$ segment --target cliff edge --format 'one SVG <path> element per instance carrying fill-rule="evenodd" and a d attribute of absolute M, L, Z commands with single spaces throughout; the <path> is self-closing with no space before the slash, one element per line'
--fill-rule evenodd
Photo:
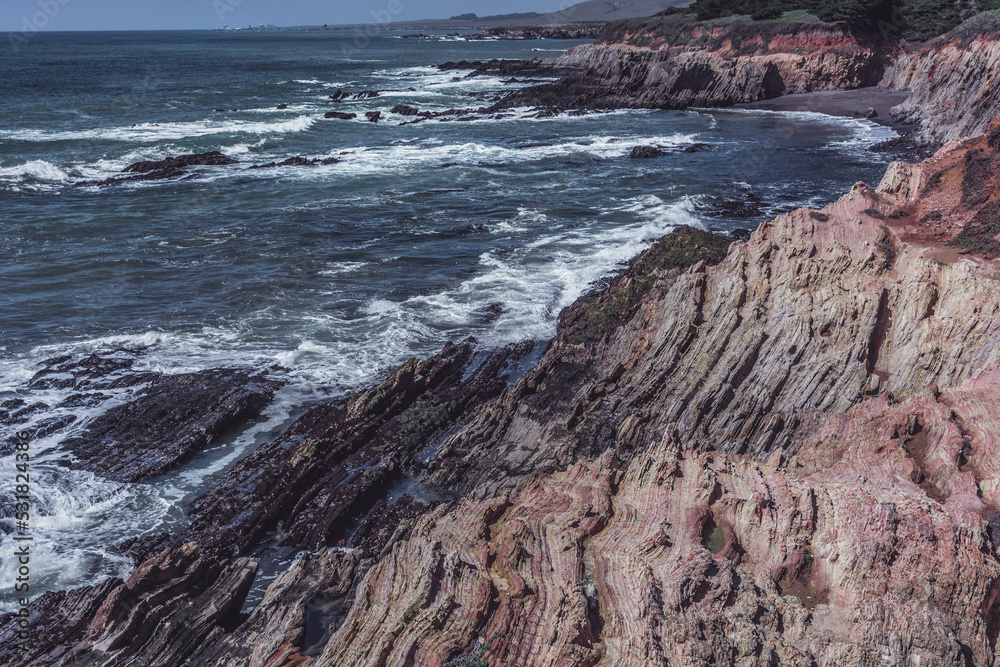
<path fill-rule="evenodd" d="M 32 606 L 38 638 L 29 654 L 14 653 L 15 618 L 0 618 L 0 654 L 23 664 L 210 665 L 749 665 L 994 664 L 1000 627 L 1000 455 L 1000 366 L 997 198 L 1000 121 L 978 138 L 953 142 L 921 165 L 893 164 L 876 190 L 862 184 L 823 210 L 800 209 L 764 224 L 745 242 L 729 243 L 696 230 L 680 230 L 639 257 L 630 269 L 565 312 L 557 336 L 536 368 L 506 387 L 494 378 L 514 352 L 479 361 L 468 346 L 449 346 L 433 360 L 408 363 L 381 385 L 339 404 L 318 408 L 229 474 L 195 506 L 200 517 L 190 535 L 147 547 L 132 578 L 44 596 Z M 294 565 L 276 578 L 250 613 L 240 612 L 261 563 L 255 555 L 277 540 L 301 552 Z M 430 502 L 390 491 L 391 479 L 419 479 L 441 494 Z"/>

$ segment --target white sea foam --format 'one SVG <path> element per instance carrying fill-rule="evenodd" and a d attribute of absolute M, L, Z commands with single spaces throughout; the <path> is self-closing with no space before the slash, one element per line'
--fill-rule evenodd
<path fill-rule="evenodd" d="M 63 170 L 49 162 L 42 160 L 33 160 L 20 165 L 9 167 L 0 167 L 0 178 L 8 178 L 15 179 L 30 178 L 39 181 L 55 183 L 56 182 L 64 182 L 69 180 L 69 175 Z"/>
<path fill-rule="evenodd" d="M 698 134 L 677 134 L 657 136 L 593 136 L 583 139 L 546 144 L 527 144 L 525 148 L 470 142 L 458 144 L 428 142 L 398 143 L 394 145 L 356 148 L 339 163 L 296 172 L 293 177 L 305 180 L 328 180 L 333 174 L 340 178 L 363 178 L 373 174 L 392 172 L 403 173 L 442 164 L 456 164 L 466 166 L 479 166 L 518 165 L 545 160 L 574 157 L 608 159 L 625 157 L 636 144 L 654 144 L 666 147 L 679 146 L 693 142 Z M 326 158 L 329 154 L 312 156 Z M 266 172 L 259 175 L 266 177 Z"/>
<path fill-rule="evenodd" d="M 222 134 L 243 134 L 258 135 L 294 133 L 306 131 L 316 122 L 318 116 L 302 116 L 288 120 L 273 122 L 254 122 L 239 120 L 224 120 L 210 119 L 189 122 L 147 123 L 135 125 L 72 131 L 51 131 L 32 129 L 0 130 L 0 139 L 37 142 L 92 140 L 102 140 L 132 142 L 147 142 L 208 136 Z"/>

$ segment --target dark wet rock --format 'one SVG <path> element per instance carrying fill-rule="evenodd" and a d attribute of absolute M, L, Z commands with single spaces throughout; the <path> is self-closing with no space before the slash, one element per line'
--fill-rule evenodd
<path fill-rule="evenodd" d="M 730 236 L 737 240 L 741 241 L 745 241 L 749 240 L 752 234 L 752 230 L 739 228 L 730 231 Z"/>
<path fill-rule="evenodd" d="M 369 122 L 376 123 L 381 119 L 381 111 L 371 111 L 364 113 Z"/>
<path fill-rule="evenodd" d="M 279 110 L 284 110 L 288 108 L 288 105 L 286 104 L 279 104 L 276 108 Z"/>
<path fill-rule="evenodd" d="M 764 215 L 766 204 L 756 195 L 752 193 L 748 193 L 744 199 L 727 199 L 714 203 L 711 208 L 704 212 L 705 214 L 714 217 L 721 217 L 741 219 L 757 217 Z"/>
<path fill-rule="evenodd" d="M 338 89 L 334 94 L 329 96 L 329 99 L 335 102 L 339 102 L 343 100 L 349 96 L 349 94 L 341 89 Z"/>
<path fill-rule="evenodd" d="M 117 578 L 107 580 L 99 584 L 65 591 L 46 593 L 31 601 L 29 618 L 32 636 L 30 641 L 24 644 L 28 650 L 23 652 L 14 649 L 21 643 L 17 635 L 16 616 L 12 613 L 0 614 L 0 661 L 5 657 L 4 664 L 13 665 L 60 665 L 59 657 L 65 657 L 75 644 L 87 637 L 91 622 L 109 594 L 122 586 L 122 580 Z"/>
<path fill-rule="evenodd" d="M 353 99 L 358 100 L 362 100 L 375 98 L 379 96 L 379 91 L 363 91 L 353 96 Z"/>
<path fill-rule="evenodd" d="M 342 539 L 351 520 L 367 516 L 395 483 L 421 469 L 417 457 L 433 437 L 463 417 L 470 409 L 498 395 L 506 384 L 497 374 L 511 358 L 525 355 L 530 348 L 511 346 L 494 355 L 478 354 L 470 341 L 461 345 L 447 344 L 441 354 L 422 362 L 412 359 L 394 372 L 383 384 L 350 397 L 347 401 L 319 406 L 307 413 L 275 441 L 262 446 L 225 474 L 216 487 L 194 503 L 192 528 L 202 542 L 232 555 L 244 553 L 277 528 L 283 532 L 282 545 L 312 549 Z"/>
<path fill-rule="evenodd" d="M 540 72 L 542 65 L 541 61 L 537 59 L 529 61 L 493 59 L 489 61 L 468 61 L 448 62 L 438 65 L 438 70 L 443 71 L 471 70 L 466 78 L 484 75 L 497 76 L 510 76 L 516 74 Z"/>
<path fill-rule="evenodd" d="M 655 146 L 635 146 L 629 154 L 629 159 L 644 159 L 660 157 L 666 155 L 667 152 Z"/>
<path fill-rule="evenodd" d="M 876 109 L 870 106 L 862 115 L 868 119 L 872 119 L 878 117 L 879 115 Z"/>
<path fill-rule="evenodd" d="M 395 106 L 390 112 L 393 113 L 405 116 L 416 116 L 419 112 L 417 108 L 411 107 L 407 105 L 400 104 Z"/>
<path fill-rule="evenodd" d="M 125 540 L 117 545 L 118 551 L 130 557 L 137 566 L 165 549 L 179 546 L 185 542 L 183 539 L 165 532 L 147 534 Z"/>
<path fill-rule="evenodd" d="M 77 421 L 77 418 L 74 414 L 45 418 L 33 426 L 33 438 L 42 438 L 53 434 L 64 429 Z"/>
<path fill-rule="evenodd" d="M 163 160 L 138 162 L 128 166 L 121 173 L 131 175 L 113 177 L 99 181 L 83 181 L 75 183 L 76 187 L 92 186 L 105 187 L 121 182 L 162 180 L 184 176 L 188 174 L 183 168 L 194 166 L 215 166 L 236 164 L 237 160 L 216 151 L 199 154 L 191 154 L 167 158 Z"/>
<path fill-rule="evenodd" d="M 273 161 L 268 163 L 251 165 L 248 169 L 257 169 L 292 166 L 312 166 L 336 164 L 341 161 L 337 158 L 332 157 L 322 158 L 308 158 L 296 156 L 284 160 L 280 162 Z"/>
<path fill-rule="evenodd" d="M 67 355 L 43 361 L 41 370 L 37 371 L 27 385 L 32 389 L 58 389 L 95 390 L 125 388 L 135 386 L 151 380 L 157 374 L 146 372 L 136 372 L 132 370 L 137 358 L 142 354 L 141 350 L 117 348 L 78 356 Z"/>
<path fill-rule="evenodd" d="M 117 481 L 131 482 L 162 474 L 182 464 L 211 442 L 257 417 L 268 404 L 281 383 L 243 369 L 216 369 L 201 372 L 157 377 L 139 397 L 123 405 L 111 409 L 93 421 L 81 435 L 69 439 L 63 444 L 78 457 L 75 466 Z"/>
<path fill-rule="evenodd" d="M 145 173 L 192 166 L 221 165 L 237 164 L 237 160 L 217 151 L 212 151 L 200 154 L 191 154 L 168 158 L 162 160 L 137 162 L 123 169 L 121 173 Z"/>
<path fill-rule="evenodd" d="M 695 153 L 705 151 L 711 149 L 711 147 L 709 144 L 699 143 L 695 143 L 683 147 L 678 151 L 685 153 Z"/>
<path fill-rule="evenodd" d="M 357 118 L 357 114 L 355 113 L 335 112 L 331 111 L 324 114 L 324 118 L 331 119 L 351 120 Z"/>
<path fill-rule="evenodd" d="M 18 399 L 11 408 L 0 410 L 0 424 L 9 425 L 16 425 L 26 423 L 34 413 L 48 409 L 49 406 L 43 402 L 36 402 L 29 405 Z"/>

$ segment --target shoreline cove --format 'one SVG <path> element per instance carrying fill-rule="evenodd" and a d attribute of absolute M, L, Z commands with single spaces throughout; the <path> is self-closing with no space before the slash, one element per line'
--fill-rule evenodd
<path fill-rule="evenodd" d="M 26 467 L 10 487 L 24 505 L 0 505 L 0 569 L 10 581 L 25 567 L 14 546 L 29 536 L 31 598 L 0 597 L 0 662 L 29 665 L 113 664 L 323 667 L 641 665 L 994 664 L 1000 633 L 1000 341 L 1000 226 L 1000 128 L 980 82 L 959 94 L 960 72 L 1000 63 L 1000 46 L 981 18 L 916 50 L 816 20 L 700 22 L 667 13 L 613 24 L 548 61 L 532 55 L 559 42 L 432 40 L 372 34 L 359 59 L 330 59 L 352 36 L 320 31 L 125 36 L 43 35 L 30 43 L 63 64 L 30 96 L 24 84 L 36 73 L 15 68 L 6 86 L 12 109 L 0 113 L 0 198 L 9 208 L 4 312 L 16 313 L 0 329 L 0 458 Z M 125 104 L 86 81 L 110 81 L 115 58 L 158 70 L 140 105 Z M 54 89 L 79 101 L 65 118 L 42 115 Z"/>

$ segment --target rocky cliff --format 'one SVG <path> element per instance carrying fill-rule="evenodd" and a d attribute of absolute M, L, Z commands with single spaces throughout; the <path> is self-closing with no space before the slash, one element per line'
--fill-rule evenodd
<path fill-rule="evenodd" d="M 952 142 L 924 164 L 893 164 L 877 190 L 862 184 L 824 210 L 797 210 L 762 225 L 748 241 L 732 243 L 696 230 L 680 230 L 639 257 L 628 270 L 563 313 L 558 335 L 536 367 L 522 377 L 501 380 L 523 348 L 483 357 L 467 345 L 449 346 L 436 358 L 404 365 L 380 386 L 309 413 L 285 434 L 229 472 L 196 505 L 192 532 L 131 546 L 141 563 L 130 579 L 42 597 L 31 606 L 35 637 L 27 652 L 17 650 L 16 618 L 0 617 L 0 660 L 31 665 L 658 665 L 991 665 L 1000 633 L 1000 411 L 1000 317 L 999 122 L 977 139 Z M 240 610 L 267 555 L 280 546 L 300 553 L 249 614 Z"/>
<path fill-rule="evenodd" d="M 890 89 L 911 91 L 911 97 L 892 111 L 895 119 L 916 124 L 915 139 L 925 143 L 939 145 L 953 138 L 976 135 L 985 132 L 992 119 L 1000 112 L 1000 100 L 996 93 L 1000 80 L 1000 11 L 981 13 L 949 33 L 912 52 L 901 55 L 888 70 L 882 85 Z"/>
<path fill-rule="evenodd" d="M 877 84 L 896 49 L 895 44 L 844 26 L 812 21 L 773 21 L 751 22 L 743 18 L 725 19 L 700 23 L 686 16 L 672 15 L 610 24 L 592 44 L 577 47 L 545 64 L 565 77 L 557 83 L 533 88 L 508 98 L 507 106 L 527 104 L 572 108 L 683 108 L 689 106 L 724 106 L 810 91 L 855 88 Z"/>

